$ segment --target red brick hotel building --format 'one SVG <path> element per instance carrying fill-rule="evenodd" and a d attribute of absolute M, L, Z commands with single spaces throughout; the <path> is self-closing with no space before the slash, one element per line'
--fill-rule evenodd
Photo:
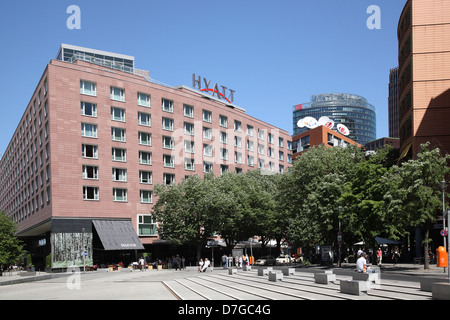
<path fill-rule="evenodd" d="M 153 185 L 176 183 L 190 175 L 203 175 L 206 171 L 219 175 L 225 172 L 237 172 L 260 168 L 275 172 L 284 172 L 292 163 L 291 137 L 289 133 L 250 116 L 242 109 L 220 95 L 183 86 L 173 87 L 151 80 L 148 71 L 134 69 L 134 57 L 62 44 L 57 57 L 47 65 L 18 126 L 1 160 L 0 206 L 18 225 L 18 236 L 24 239 L 36 265 L 41 266 L 51 257 L 51 268 L 64 268 L 74 263 L 79 265 L 108 260 L 108 254 L 124 250 L 151 250 L 151 245 L 159 241 L 156 225 L 149 214 L 154 202 Z"/>

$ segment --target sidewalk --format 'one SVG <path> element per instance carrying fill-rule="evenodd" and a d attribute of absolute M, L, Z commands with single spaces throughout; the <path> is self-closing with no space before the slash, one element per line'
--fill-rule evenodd
<path fill-rule="evenodd" d="M 448 269 L 446 268 L 438 267 L 435 265 L 430 265 L 430 269 L 424 269 L 424 264 L 402 263 L 395 265 L 388 263 L 381 265 L 380 271 L 384 274 L 400 275 L 434 277 L 440 277 L 448 279 Z M 61 277 L 67 277 L 73 273 L 66 273 L 68 272 L 56 273 L 49 273 L 36 271 L 36 274 L 23 271 L 17 272 L 4 272 L 2 277 L 0 275 L 0 285 L 9 285 L 44 280 Z M 313 272 L 318 269 L 332 269 L 336 271 L 341 270 L 344 272 L 351 272 L 355 270 L 355 263 L 342 263 L 340 269 L 335 263 L 332 267 L 328 266 L 313 265 L 309 267 L 304 267 L 301 265 L 293 265 L 288 267 L 303 269 L 303 271 L 309 271 Z M 186 270 L 181 271 L 169 270 L 164 270 L 164 274 L 170 273 L 172 277 L 183 277 L 192 272 L 196 273 L 197 267 L 187 267 Z M 106 269 L 100 269 L 97 271 L 87 271 L 86 274 L 103 273 L 106 275 L 109 271 Z M 127 273 L 131 273 L 127 269 L 120 271 L 114 271 L 110 274 Z M 144 272 L 148 272 L 156 275 L 162 271 L 148 270 Z M 277 266 L 273 268 L 284 268 L 288 266 Z M 216 267 L 217 271 L 218 270 L 223 268 Z M 141 271 L 133 271 L 132 273 L 139 272 Z"/>

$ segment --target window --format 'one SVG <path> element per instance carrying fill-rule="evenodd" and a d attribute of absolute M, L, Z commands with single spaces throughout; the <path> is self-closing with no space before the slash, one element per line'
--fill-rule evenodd
<path fill-rule="evenodd" d="M 162 121 L 162 127 L 164 130 L 173 131 L 174 129 L 174 120 L 169 118 L 164 118 L 163 116 Z"/>
<path fill-rule="evenodd" d="M 138 99 L 137 97 L 138 104 L 139 106 L 150 107 L 150 95 L 145 94 L 141 93 L 138 93 Z"/>
<path fill-rule="evenodd" d="M 213 164 L 209 162 L 204 162 L 204 172 L 207 173 L 211 173 L 213 170 Z"/>
<path fill-rule="evenodd" d="M 97 138 L 97 125 L 93 124 L 82 123 L 81 126 L 81 134 L 83 137 L 96 138 Z"/>
<path fill-rule="evenodd" d="M 263 159 L 259 159 L 258 169 L 259 168 L 264 168 L 265 166 L 265 160 Z"/>
<path fill-rule="evenodd" d="M 115 161 L 126 162 L 126 150 L 124 149 L 116 148 L 112 148 L 112 160 Z"/>
<path fill-rule="evenodd" d="M 174 144 L 175 142 L 173 137 L 163 136 L 163 148 L 168 149 L 174 149 Z"/>
<path fill-rule="evenodd" d="M 279 159 L 280 161 L 284 161 L 284 153 L 281 151 L 279 151 Z"/>
<path fill-rule="evenodd" d="M 92 82 L 81 80 L 80 83 L 80 93 L 83 94 L 87 95 L 96 96 L 96 84 L 93 82 Z"/>
<path fill-rule="evenodd" d="M 142 132 L 138 132 L 138 136 L 139 144 L 144 145 L 151 146 L 152 142 L 151 139 L 151 135 L 150 133 Z"/>
<path fill-rule="evenodd" d="M 83 165 L 82 168 L 82 173 L 83 179 L 87 179 L 98 180 L 98 167 L 96 166 Z"/>
<path fill-rule="evenodd" d="M 112 180 L 116 182 L 126 182 L 127 180 L 127 169 L 119 168 L 112 168 Z"/>
<path fill-rule="evenodd" d="M 170 155 L 163 155 L 163 166 L 165 167 L 174 168 L 174 156 Z"/>
<path fill-rule="evenodd" d="M 234 130 L 238 132 L 241 132 L 242 129 L 242 125 L 240 121 L 235 120 L 234 123 Z"/>
<path fill-rule="evenodd" d="M 184 132 L 185 134 L 193 136 L 194 134 L 194 124 L 186 122 L 184 122 Z"/>
<path fill-rule="evenodd" d="M 151 215 L 138 215 L 138 232 L 139 236 L 156 236 L 157 234 L 157 224 L 153 219 Z"/>
<path fill-rule="evenodd" d="M 272 133 L 268 133 L 268 142 L 271 144 L 275 143 L 274 142 L 274 135 Z"/>
<path fill-rule="evenodd" d="M 204 110 L 203 111 L 203 121 L 211 123 L 212 121 L 212 113 L 210 111 Z"/>
<path fill-rule="evenodd" d="M 97 105 L 93 103 L 83 102 L 81 102 L 81 115 L 93 117 L 97 117 Z"/>
<path fill-rule="evenodd" d="M 85 158 L 98 159 L 98 149 L 97 145 L 92 145 L 82 144 L 82 157 Z"/>
<path fill-rule="evenodd" d="M 272 158 L 274 158 L 275 154 L 274 148 L 270 147 L 268 149 L 268 156 Z"/>
<path fill-rule="evenodd" d="M 224 127 L 228 127 L 228 118 L 226 116 L 220 115 L 219 118 L 220 122 L 220 126 Z"/>
<path fill-rule="evenodd" d="M 248 166 L 252 166 L 253 168 L 254 164 L 254 157 L 249 155 L 248 155 L 247 159 L 248 158 L 247 164 L 248 162 Z"/>
<path fill-rule="evenodd" d="M 125 90 L 121 88 L 113 87 L 111 87 L 110 90 L 110 98 L 113 100 L 118 101 L 125 102 Z"/>
<path fill-rule="evenodd" d="M 264 155 L 264 145 L 260 144 L 258 144 L 258 153 L 262 155 Z"/>
<path fill-rule="evenodd" d="M 224 144 L 227 144 L 227 133 L 225 132 L 220 132 L 220 142 Z"/>
<path fill-rule="evenodd" d="M 220 148 L 220 158 L 223 160 L 228 160 L 228 150 L 224 148 Z"/>
<path fill-rule="evenodd" d="M 279 144 L 278 144 L 280 148 L 283 148 L 284 146 L 284 142 L 283 138 L 279 137 Z"/>
<path fill-rule="evenodd" d="M 145 184 L 152 184 L 152 172 L 150 171 L 142 171 L 142 169 L 139 173 L 139 179 L 140 183 Z"/>
<path fill-rule="evenodd" d="M 164 111 L 173 113 L 173 101 L 166 99 L 163 98 L 162 101 L 162 110 Z"/>
<path fill-rule="evenodd" d="M 242 153 L 240 152 L 235 152 L 235 162 L 238 164 L 242 164 Z"/>
<path fill-rule="evenodd" d="M 122 128 L 118 128 L 112 127 L 111 130 L 111 137 L 113 141 L 126 142 L 126 130 Z"/>
<path fill-rule="evenodd" d="M 203 127 L 203 138 L 208 140 L 212 140 L 212 130 L 211 128 Z"/>
<path fill-rule="evenodd" d="M 194 153 L 195 151 L 194 145 L 194 141 L 188 140 L 184 140 L 184 151 L 188 153 Z"/>
<path fill-rule="evenodd" d="M 258 139 L 263 141 L 264 139 L 264 130 L 258 129 Z"/>
<path fill-rule="evenodd" d="M 204 156 L 212 157 L 213 155 L 213 147 L 212 145 L 208 145 L 204 144 L 203 149 L 204 153 L 203 151 Z"/>
<path fill-rule="evenodd" d="M 153 192 L 148 190 L 140 190 L 140 202 L 143 203 L 153 203 Z"/>
<path fill-rule="evenodd" d="M 241 148 L 242 146 L 242 138 L 240 136 L 236 136 L 234 137 L 235 143 L 235 147 Z"/>
<path fill-rule="evenodd" d="M 174 174 L 164 173 L 163 176 L 163 183 L 166 185 L 170 185 L 175 183 L 175 176 Z"/>
<path fill-rule="evenodd" d="M 127 202 L 127 189 L 117 188 L 113 188 L 113 201 L 122 202 Z"/>
<path fill-rule="evenodd" d="M 116 121 L 124 122 L 126 121 L 125 116 L 125 109 L 115 107 L 111 107 L 111 120 Z"/>
<path fill-rule="evenodd" d="M 220 165 L 220 170 L 222 175 L 229 172 L 229 166 L 227 165 Z"/>
<path fill-rule="evenodd" d="M 188 105 L 184 105 L 183 108 L 184 116 L 192 118 L 194 117 L 194 108 L 192 106 Z"/>
<path fill-rule="evenodd" d="M 151 152 L 139 151 L 139 163 L 142 164 L 147 165 L 151 165 L 152 163 L 152 154 Z"/>
<path fill-rule="evenodd" d="M 252 151 L 252 152 L 254 151 L 254 147 L 252 146 L 254 146 L 253 141 L 249 140 L 247 140 L 247 149 L 248 151 Z"/>
<path fill-rule="evenodd" d="M 83 200 L 99 200 L 99 188 L 97 187 L 84 186 L 83 189 Z"/>
<path fill-rule="evenodd" d="M 195 163 L 194 159 L 190 158 L 185 158 L 185 170 L 192 171 L 196 170 L 195 169 Z"/>
<path fill-rule="evenodd" d="M 247 125 L 247 135 L 253 137 L 253 126 Z"/>
<path fill-rule="evenodd" d="M 141 125 L 149 127 L 151 127 L 151 115 L 146 113 L 138 112 L 138 124 Z"/>

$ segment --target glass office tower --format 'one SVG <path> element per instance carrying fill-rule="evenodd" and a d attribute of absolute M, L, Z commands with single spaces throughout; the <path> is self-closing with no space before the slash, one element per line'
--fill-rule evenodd
<path fill-rule="evenodd" d="M 333 128 L 336 131 L 336 124 L 343 124 L 349 129 L 350 133 L 348 137 L 362 145 L 367 143 L 376 139 L 376 114 L 375 107 L 368 103 L 366 99 L 358 95 L 338 93 L 336 94 L 325 94 L 313 95 L 310 102 L 297 105 L 293 107 L 293 129 L 294 135 L 310 130 L 305 127 L 301 128 L 296 125 L 298 121 L 308 116 L 312 117 L 318 120 L 321 116 L 326 116 L 333 120 L 335 124 Z"/>

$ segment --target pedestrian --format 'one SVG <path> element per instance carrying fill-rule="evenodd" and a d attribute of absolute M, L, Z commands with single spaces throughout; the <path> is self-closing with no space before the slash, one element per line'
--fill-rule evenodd
<path fill-rule="evenodd" d="M 175 270 L 176 270 L 180 269 L 181 271 L 180 263 L 180 259 L 178 253 L 175 258 L 174 256 L 173 263 Z"/>
<path fill-rule="evenodd" d="M 200 258 L 198 269 L 198 272 L 201 272 L 203 267 L 204 263 L 202 258 Z"/>
<path fill-rule="evenodd" d="M 145 263 L 145 261 L 143 257 L 142 256 L 139 260 L 139 265 L 140 271 L 144 271 Z"/>
<path fill-rule="evenodd" d="M 394 263 L 394 266 L 396 266 L 398 262 L 400 254 L 399 253 L 397 245 L 394 249 L 394 252 L 392 256 L 392 259 Z"/>
<path fill-rule="evenodd" d="M 223 268 L 227 268 L 228 267 L 227 264 L 227 257 L 224 253 L 222 257 L 222 266 Z"/>
<path fill-rule="evenodd" d="M 359 273 L 367 273 L 366 268 L 367 268 L 367 264 L 366 255 L 363 251 L 358 259 L 356 265 L 356 271 Z"/>
<path fill-rule="evenodd" d="M 382 262 L 382 251 L 380 247 L 379 247 L 377 251 L 377 265 L 380 266 L 381 266 Z"/>
<path fill-rule="evenodd" d="M 182 256 L 181 261 L 181 269 L 183 269 L 184 271 L 185 267 L 185 258 L 186 257 Z"/>
<path fill-rule="evenodd" d="M 243 257 L 241 256 L 239 256 L 239 261 L 238 259 L 239 263 L 239 268 L 242 268 L 243 261 Z"/>
<path fill-rule="evenodd" d="M 208 258 L 205 258 L 205 260 L 201 271 L 204 272 L 206 272 L 210 266 L 210 260 L 209 262 Z"/>

